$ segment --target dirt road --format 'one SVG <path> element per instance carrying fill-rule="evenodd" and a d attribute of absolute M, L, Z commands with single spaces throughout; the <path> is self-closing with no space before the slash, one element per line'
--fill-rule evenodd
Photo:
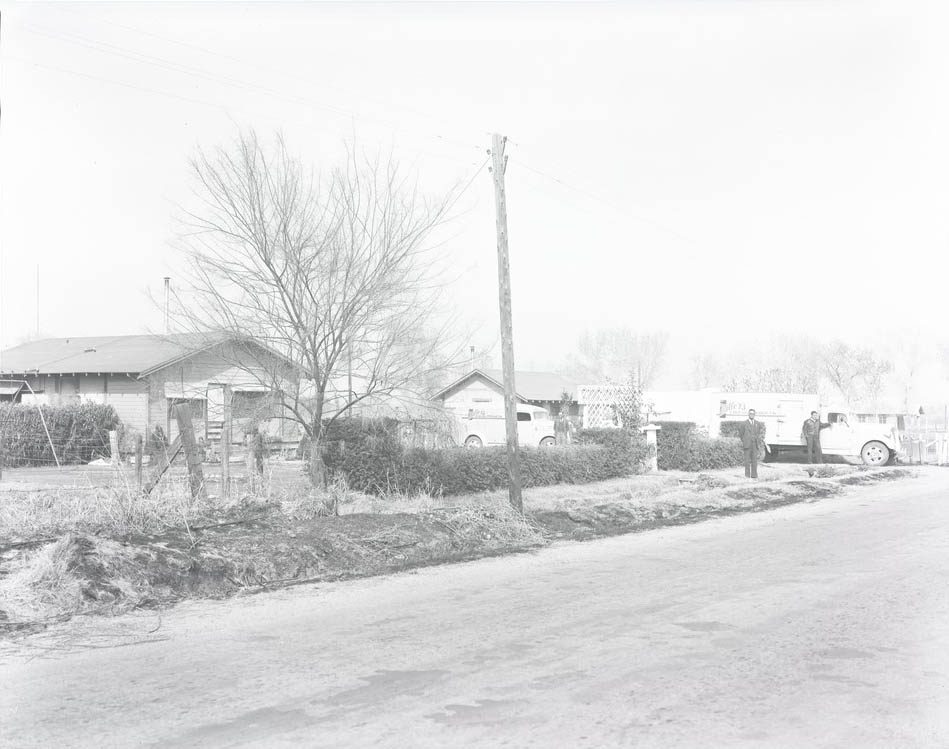
<path fill-rule="evenodd" d="M 227 600 L 186 604 L 165 613 L 72 622 L 28 641 L 0 648 L 0 744 L 7 746 L 515 746 L 949 746 L 949 470 L 931 469 L 917 479 L 849 491 L 847 496 L 751 515 L 413 573 Z"/>

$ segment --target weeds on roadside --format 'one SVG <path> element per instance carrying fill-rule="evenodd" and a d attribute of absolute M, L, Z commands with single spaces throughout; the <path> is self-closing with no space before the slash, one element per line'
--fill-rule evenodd
<path fill-rule="evenodd" d="M 186 479 L 166 479 L 146 495 L 137 488 L 123 470 L 116 470 L 112 480 L 107 486 L 82 485 L 5 491 L 0 495 L 0 538 L 16 541 L 27 541 L 70 533 L 90 533 L 119 536 L 138 533 L 146 534 L 157 533 L 172 527 L 189 527 L 208 514 L 222 509 L 223 503 L 218 497 L 198 503 L 192 503 Z"/>

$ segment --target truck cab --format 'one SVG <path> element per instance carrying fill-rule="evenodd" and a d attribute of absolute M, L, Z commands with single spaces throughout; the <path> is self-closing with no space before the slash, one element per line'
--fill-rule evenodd
<path fill-rule="evenodd" d="M 833 455 L 853 460 L 859 459 L 864 464 L 874 466 L 885 465 L 896 456 L 900 448 L 900 436 L 896 428 L 884 425 L 859 423 L 854 416 L 839 408 L 813 408 L 819 412 L 821 422 L 830 425 L 819 432 L 822 452 L 826 455 Z M 783 451 L 802 449 L 805 443 L 802 434 L 803 423 L 810 415 L 810 410 L 786 415 L 778 427 L 774 438 L 765 438 L 775 455 Z"/>
<path fill-rule="evenodd" d="M 863 463 L 869 465 L 884 465 L 897 455 L 901 445 L 900 435 L 897 428 L 879 424 L 867 424 L 858 422 L 854 416 L 841 409 L 829 409 L 821 411 L 821 420 L 831 425 L 821 431 L 821 448 L 824 453 L 846 457 L 859 456 Z"/>

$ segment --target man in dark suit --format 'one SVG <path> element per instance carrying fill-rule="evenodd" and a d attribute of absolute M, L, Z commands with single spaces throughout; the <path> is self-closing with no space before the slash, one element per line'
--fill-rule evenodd
<path fill-rule="evenodd" d="M 740 424 L 739 431 L 744 454 L 745 477 L 757 478 L 757 464 L 762 444 L 765 451 L 770 451 L 765 441 L 766 428 L 765 424 L 756 421 L 755 417 L 756 413 L 754 409 L 750 409 L 748 413 L 748 419 Z"/>

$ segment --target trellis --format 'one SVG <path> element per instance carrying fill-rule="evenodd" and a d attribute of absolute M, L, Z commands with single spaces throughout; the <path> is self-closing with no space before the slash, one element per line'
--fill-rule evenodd
<path fill-rule="evenodd" d="M 578 388 L 578 402 L 582 405 L 583 423 L 584 428 L 623 427 L 623 415 L 639 408 L 636 386 L 626 384 L 604 384 L 592 386 L 582 386 Z"/>

